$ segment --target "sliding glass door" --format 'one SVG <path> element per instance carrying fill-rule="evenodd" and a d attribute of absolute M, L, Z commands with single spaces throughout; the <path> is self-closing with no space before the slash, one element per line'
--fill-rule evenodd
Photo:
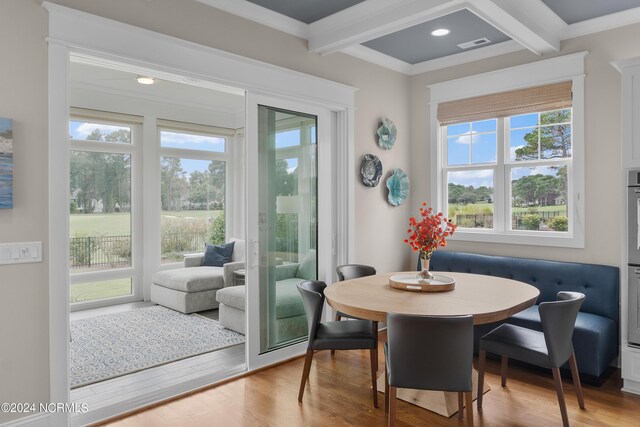
<path fill-rule="evenodd" d="M 299 352 L 307 338 L 307 322 L 297 284 L 305 280 L 331 279 L 331 273 L 327 274 L 333 266 L 331 243 L 331 205 L 330 189 L 332 177 L 322 175 L 321 163 L 329 161 L 331 154 L 330 115 L 327 111 L 305 105 L 255 95 L 248 97 L 248 209 L 249 263 L 247 271 L 248 291 L 248 348 L 250 369 L 260 366 Z M 324 198 L 318 197 L 324 192 L 330 196 Z"/>

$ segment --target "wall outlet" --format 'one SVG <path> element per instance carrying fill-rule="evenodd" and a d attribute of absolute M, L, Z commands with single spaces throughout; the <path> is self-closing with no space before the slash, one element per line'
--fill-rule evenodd
<path fill-rule="evenodd" d="M 0 265 L 5 264 L 30 263 L 42 262 L 42 242 L 36 242 L 1 243 L 0 244 Z"/>

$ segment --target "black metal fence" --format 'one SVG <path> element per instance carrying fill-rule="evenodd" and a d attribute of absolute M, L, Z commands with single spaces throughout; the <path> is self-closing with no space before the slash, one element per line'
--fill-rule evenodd
<path fill-rule="evenodd" d="M 493 213 L 488 213 L 486 214 L 460 214 L 456 215 L 456 223 L 459 227 L 468 228 L 493 228 Z"/>
<path fill-rule="evenodd" d="M 457 214 L 455 222 L 459 227 L 468 228 L 493 228 L 493 213 L 486 213 L 484 214 Z M 512 213 L 512 228 L 516 230 L 525 228 L 523 221 L 523 217 L 527 215 L 537 215 L 544 224 L 548 220 L 557 216 L 566 216 L 566 212 L 563 210 L 556 210 L 554 211 L 529 212 L 525 211 Z"/>
<path fill-rule="evenodd" d="M 89 268 L 109 265 L 113 267 L 125 267 L 131 265 L 131 241 L 130 236 L 89 236 L 70 238 L 70 268 Z"/>

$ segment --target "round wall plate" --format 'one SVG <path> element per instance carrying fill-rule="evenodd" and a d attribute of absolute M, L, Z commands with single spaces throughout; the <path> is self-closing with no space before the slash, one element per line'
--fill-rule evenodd
<path fill-rule="evenodd" d="M 361 168 L 360 175 L 361 173 L 362 182 L 365 186 L 372 187 L 376 187 L 379 183 L 382 173 L 383 169 L 382 164 L 378 157 L 374 155 L 370 154 L 364 154 L 361 164 Z"/>
<path fill-rule="evenodd" d="M 397 130 L 395 124 L 390 120 L 386 118 L 383 118 L 377 131 L 378 139 L 378 145 L 382 148 L 386 150 L 390 150 L 393 146 L 395 142 L 397 134 Z"/>
<path fill-rule="evenodd" d="M 398 168 L 399 169 L 394 169 L 392 175 L 386 180 L 386 185 L 389 191 L 388 196 L 388 202 L 394 206 L 400 206 L 406 199 L 409 192 L 409 179 L 407 175 L 403 170 Z"/>

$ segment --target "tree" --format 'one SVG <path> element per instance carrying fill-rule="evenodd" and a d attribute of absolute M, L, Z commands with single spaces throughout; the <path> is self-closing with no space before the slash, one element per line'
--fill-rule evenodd
<path fill-rule="evenodd" d="M 210 162 L 208 169 L 209 173 L 209 178 L 211 197 L 210 201 L 222 206 L 224 208 L 225 199 L 226 177 L 226 163 L 222 161 L 214 161 L 216 160 Z"/>
<path fill-rule="evenodd" d="M 297 194 L 297 168 L 289 173 L 288 167 L 288 163 L 285 159 L 281 159 L 276 161 L 275 166 L 275 186 L 277 195 L 293 195 Z"/>
<path fill-rule="evenodd" d="M 190 205 L 194 204 L 199 207 L 203 206 L 208 207 L 212 194 L 211 195 L 209 171 L 202 172 L 198 171 L 193 171 L 189 177 L 189 185 L 190 189 L 189 194 L 189 201 Z"/>
<path fill-rule="evenodd" d="M 184 195 L 188 187 L 188 183 L 185 177 L 185 172 L 182 167 L 180 158 L 170 157 L 162 157 L 161 162 L 161 204 L 163 210 L 180 210 L 183 193 Z"/>
<path fill-rule="evenodd" d="M 545 159 L 570 157 L 571 149 L 571 110 L 569 109 L 540 113 L 540 126 L 525 134 L 524 138 L 528 145 L 515 150 L 516 160 L 530 160 L 542 158 Z M 538 138 L 540 141 L 540 146 L 538 146 Z"/>

